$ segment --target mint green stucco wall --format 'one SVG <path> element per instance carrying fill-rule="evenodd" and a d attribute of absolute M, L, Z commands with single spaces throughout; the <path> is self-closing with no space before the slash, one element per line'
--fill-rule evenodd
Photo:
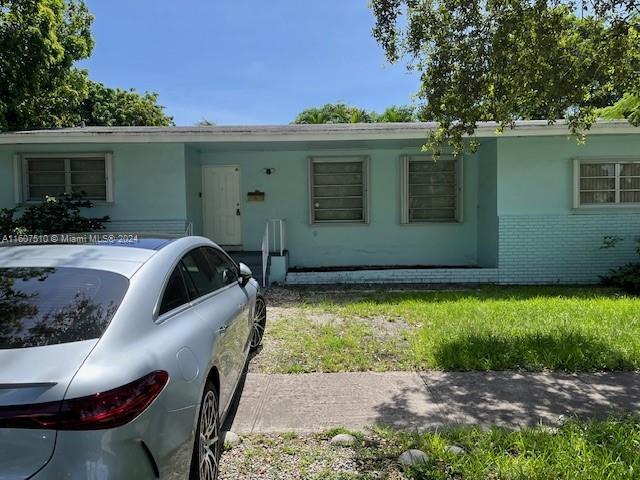
<path fill-rule="evenodd" d="M 0 208 L 11 208 L 15 206 L 14 177 L 14 164 L 13 155 L 14 151 L 10 148 L 4 147 L 0 147 Z"/>
<path fill-rule="evenodd" d="M 164 228 L 165 222 L 171 221 L 171 225 L 176 225 L 186 220 L 185 150 L 183 144 L 97 144 L 85 145 L 64 144 L 30 145 L 4 146 L 0 147 L 0 207 L 14 207 L 14 153 L 43 152 L 55 153 L 90 152 L 113 152 L 113 176 L 114 202 L 110 204 L 97 204 L 91 211 L 92 215 L 109 215 L 113 220 L 117 228 L 125 228 L 129 225 L 134 228 L 138 225 L 146 223 L 150 229 Z"/>
<path fill-rule="evenodd" d="M 478 223 L 478 264 L 483 267 L 496 267 L 498 260 L 498 244 L 497 187 L 497 140 L 489 139 L 482 143 L 478 153 Z"/>
<path fill-rule="evenodd" d="M 550 214 L 569 213 L 573 206 L 573 158 L 582 157 L 640 156 L 640 131 L 638 135 L 598 135 L 588 136 L 586 143 L 579 145 L 575 138 L 562 136 L 544 137 L 515 137 L 499 138 L 497 147 L 498 169 L 497 176 L 499 180 L 498 191 L 498 215 L 523 214 Z"/>
<path fill-rule="evenodd" d="M 187 219 L 193 226 L 193 231 L 195 235 L 202 235 L 203 221 L 203 216 L 201 192 L 202 188 L 202 169 L 200 161 L 200 153 L 196 148 L 185 146 L 185 169 L 186 191 L 186 203 Z"/>
<path fill-rule="evenodd" d="M 464 221 L 460 224 L 442 224 L 400 225 L 400 156 L 417 150 L 375 148 L 345 150 L 324 150 L 236 151 L 221 152 L 203 150 L 200 155 L 202 164 L 239 165 L 241 170 L 243 248 L 247 250 L 260 250 L 266 219 L 283 217 L 286 221 L 286 242 L 290 255 L 290 267 L 299 267 L 365 265 L 475 265 L 478 261 L 478 163 L 476 155 L 464 159 Z M 311 155 L 368 155 L 370 159 L 369 168 L 369 225 L 309 225 L 307 158 Z M 264 202 L 247 202 L 246 193 L 255 190 L 263 191 L 266 195 Z M 264 171 L 267 167 L 276 169 L 274 174 L 266 175 Z"/>

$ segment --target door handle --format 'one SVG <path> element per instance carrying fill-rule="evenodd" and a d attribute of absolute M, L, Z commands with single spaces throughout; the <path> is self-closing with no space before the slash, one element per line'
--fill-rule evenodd
<path fill-rule="evenodd" d="M 229 325 L 225 325 L 218 328 L 218 332 L 220 335 L 224 335 L 229 327 Z"/>

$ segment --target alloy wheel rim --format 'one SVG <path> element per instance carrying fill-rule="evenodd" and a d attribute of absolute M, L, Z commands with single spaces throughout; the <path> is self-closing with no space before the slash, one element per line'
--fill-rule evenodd
<path fill-rule="evenodd" d="M 217 400 L 214 392 L 208 391 L 203 401 L 200 422 L 199 445 L 199 464 L 200 480 L 216 480 L 218 475 L 220 451 L 219 432 L 219 426 L 217 410 Z"/>
<path fill-rule="evenodd" d="M 259 346 L 262 340 L 264 334 L 266 322 L 266 305 L 262 299 L 257 299 L 253 319 L 253 328 L 251 344 L 251 348 L 255 348 Z"/>

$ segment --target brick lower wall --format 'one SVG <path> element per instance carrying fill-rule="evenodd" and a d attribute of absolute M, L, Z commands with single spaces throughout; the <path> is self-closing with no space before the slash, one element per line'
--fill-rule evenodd
<path fill-rule="evenodd" d="M 404 269 L 325 272 L 288 272 L 285 283 L 292 284 L 420 283 L 488 283 L 511 284 L 585 284 L 598 283 L 601 276 L 607 274 L 610 269 L 638 259 L 635 240 L 640 236 L 640 213 L 612 213 L 606 214 L 541 215 L 505 216 L 499 217 L 498 254 L 498 268 L 442 269 Z M 602 249 L 604 236 L 617 236 L 625 239 L 615 247 L 610 249 Z"/>
<path fill-rule="evenodd" d="M 499 282 L 504 284 L 559 283 L 597 283 L 610 269 L 639 258 L 635 252 L 635 239 L 640 237 L 640 213 L 617 213 L 601 214 L 501 216 L 499 220 L 498 256 Z M 604 236 L 618 236 L 625 239 L 614 248 L 602 250 Z"/>
<path fill-rule="evenodd" d="M 406 283 L 498 283 L 498 270 L 489 268 L 457 269 L 442 269 L 397 269 L 325 272 L 289 272 L 286 277 L 286 283 L 300 285 L 325 284 Z"/>

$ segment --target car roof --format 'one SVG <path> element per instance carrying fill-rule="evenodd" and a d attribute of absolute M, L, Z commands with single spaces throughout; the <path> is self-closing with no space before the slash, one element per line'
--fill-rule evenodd
<path fill-rule="evenodd" d="M 199 246 L 212 246 L 218 248 L 210 239 L 196 236 L 184 236 L 180 237 L 156 235 L 145 237 L 136 235 L 131 238 L 125 236 L 114 238 L 105 233 L 107 240 L 92 241 L 84 243 L 71 240 L 71 235 L 87 240 L 84 234 L 72 234 L 65 236 L 66 243 L 52 243 L 51 235 L 46 243 L 21 243 L 0 242 L 0 268 L 25 267 L 49 267 L 86 268 L 111 271 L 130 278 L 146 263 L 153 257 L 159 255 L 159 262 L 182 254 L 185 250 Z"/>
<path fill-rule="evenodd" d="M 106 270 L 121 274 L 129 278 L 147 261 L 156 253 L 157 249 L 132 246 L 123 246 L 116 248 L 112 244 L 48 245 L 33 245 L 9 246 L 0 248 L 0 268 L 21 267 L 55 267 L 84 268 Z"/>

